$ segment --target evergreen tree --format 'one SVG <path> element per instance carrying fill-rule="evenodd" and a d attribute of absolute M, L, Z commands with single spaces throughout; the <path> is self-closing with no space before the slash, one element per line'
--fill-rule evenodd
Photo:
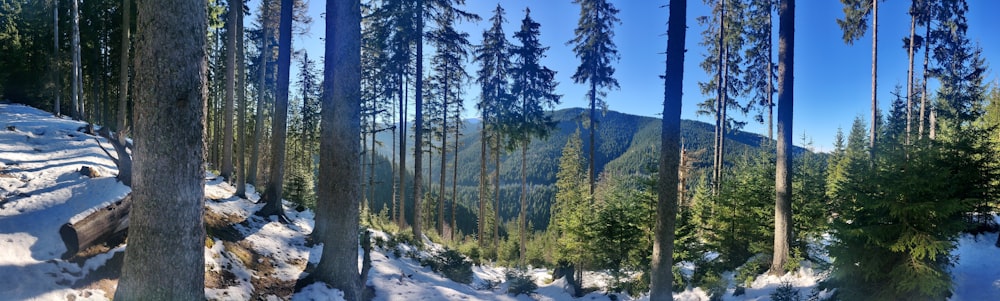
<path fill-rule="evenodd" d="M 486 215 L 484 204 L 488 198 L 486 193 L 488 180 L 486 174 L 487 159 L 486 155 L 487 145 L 492 141 L 497 141 L 503 132 L 502 126 L 505 112 L 510 112 L 511 94 L 508 89 L 509 75 L 511 67 L 510 56 L 510 46 L 503 31 L 503 24 L 507 22 L 504 17 L 505 10 L 498 4 L 489 20 L 492 24 L 490 28 L 484 31 L 482 37 L 482 43 L 474 51 L 475 59 L 481 66 L 477 73 L 477 82 L 480 86 L 481 93 L 476 106 L 480 113 L 481 120 L 480 186 L 479 200 L 480 204 L 480 221 Z M 490 149 L 496 158 L 499 154 L 499 150 L 494 143 Z M 479 235 L 482 243 L 484 229 L 482 221 L 480 223 Z M 496 193 L 499 188 L 497 184 L 493 189 Z M 496 243 L 496 229 L 494 229 L 494 238 Z M 498 177 L 494 177 L 496 183 L 498 183 Z M 498 164 L 494 169 L 499 170 Z M 500 213 L 496 212 L 496 218 Z"/>
<path fill-rule="evenodd" d="M 793 227 L 792 200 L 793 196 L 791 177 L 793 173 L 792 158 L 792 146 L 794 89 L 794 40 L 795 0 L 783 0 L 780 5 L 779 14 L 779 62 L 778 101 L 777 156 L 775 182 L 774 240 L 772 261 L 770 272 L 774 274 L 783 274 L 788 260 L 792 236 Z"/>
<path fill-rule="evenodd" d="M 589 150 L 589 170 L 588 177 L 590 193 L 594 194 L 596 169 L 595 161 L 596 131 L 598 124 L 596 109 L 601 108 L 603 112 L 607 107 L 604 97 L 607 89 L 616 89 L 620 87 L 614 76 L 615 68 L 610 64 L 620 58 L 616 46 L 613 41 L 614 33 L 614 26 L 621 22 L 617 16 L 619 10 L 607 0 L 574 0 L 573 3 L 580 5 L 580 16 L 577 27 L 574 31 L 575 37 L 567 43 L 573 44 L 573 51 L 581 62 L 572 77 L 575 83 L 590 83 L 587 95 L 590 103 L 589 122 L 590 127 Z"/>
<path fill-rule="evenodd" d="M 545 110 L 550 110 L 560 102 L 561 95 L 555 94 L 555 89 L 558 83 L 554 80 L 555 72 L 547 67 L 541 65 L 540 60 L 544 57 L 548 47 L 543 47 L 539 41 L 540 31 L 540 24 L 530 18 L 530 8 L 526 8 L 521 28 L 513 35 L 522 45 L 513 47 L 512 52 L 515 58 L 511 70 L 512 85 L 511 90 L 514 102 L 513 111 L 508 113 L 514 116 L 510 120 L 512 130 L 508 137 L 510 145 L 521 148 L 521 173 L 522 177 L 520 199 L 520 252 L 519 265 L 523 267 L 525 263 L 527 223 L 527 158 L 528 146 L 533 138 L 546 138 L 554 126 L 549 113 Z"/>
<path fill-rule="evenodd" d="M 264 217 L 275 215 L 283 222 L 287 222 L 287 217 L 284 216 L 282 201 L 282 190 L 284 183 L 285 150 L 287 116 L 289 93 L 289 81 L 291 57 L 291 47 L 293 0 L 281 0 L 281 13 L 279 30 L 278 57 L 278 70 L 277 91 L 272 129 L 273 135 L 271 142 L 271 151 L 273 156 L 271 161 L 269 182 L 261 198 L 265 205 L 256 214 Z"/>
<path fill-rule="evenodd" d="M 773 141 L 773 114 L 775 87 L 774 88 L 775 67 L 773 61 L 773 44 L 772 40 L 773 26 L 773 13 L 775 6 L 773 0 L 753 0 L 746 4 L 746 18 L 744 27 L 747 47 L 743 52 L 748 64 L 743 73 L 744 77 L 743 82 L 748 90 L 753 93 L 751 102 L 748 106 L 760 107 L 767 114 L 766 123 L 768 127 L 768 139 Z M 761 123 L 765 122 L 763 114 L 759 113 L 754 117 Z"/>
<path fill-rule="evenodd" d="M 557 193 L 552 208 L 549 229 L 557 233 L 557 260 L 574 265 L 577 274 L 582 276 L 582 270 L 587 259 L 587 242 L 591 236 L 587 231 L 590 215 L 590 197 L 586 184 L 586 167 L 582 151 L 582 141 L 580 137 L 579 128 L 575 133 L 570 137 L 562 151 L 556 185 Z M 578 289 L 583 286 L 581 277 L 577 276 L 575 285 Z"/>
<path fill-rule="evenodd" d="M 868 28 L 867 21 L 868 17 L 872 16 L 872 88 L 871 92 L 872 104 L 871 114 L 872 126 L 870 127 L 869 148 L 870 156 L 874 157 L 877 138 L 876 134 L 877 130 L 876 124 L 878 107 L 877 102 L 877 63 L 878 27 L 877 23 L 878 19 L 878 2 L 882 0 L 840 0 L 843 5 L 843 10 L 845 15 L 843 19 L 838 19 L 837 22 L 842 30 L 845 43 L 852 44 L 863 37 Z"/>

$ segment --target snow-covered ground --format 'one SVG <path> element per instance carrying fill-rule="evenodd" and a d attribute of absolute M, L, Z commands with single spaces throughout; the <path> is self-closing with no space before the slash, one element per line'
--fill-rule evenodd
<path fill-rule="evenodd" d="M 108 300 L 116 282 L 111 278 L 102 285 L 79 286 L 82 279 L 93 278 L 104 265 L 113 266 L 127 246 L 105 249 L 80 263 L 60 259 L 66 249 L 58 233 L 60 226 L 79 214 L 120 198 L 130 190 L 114 180 L 116 168 L 101 148 L 114 152 L 104 140 L 79 132 L 82 123 L 53 117 L 45 112 L 19 105 L 0 104 L 0 300 Z M 211 300 L 283 299 L 300 300 L 339 300 L 343 294 L 320 283 L 311 285 L 294 294 L 291 289 L 308 264 L 317 262 L 323 245 L 310 245 L 306 237 L 312 231 L 314 214 L 309 211 L 298 212 L 286 205 L 289 225 L 252 215 L 262 205 L 254 203 L 258 197 L 249 186 L 250 200 L 235 198 L 233 187 L 207 174 L 206 195 L 209 220 L 215 221 L 215 230 L 229 233 L 213 235 L 205 249 L 206 297 Z M 372 257 L 372 267 L 367 284 L 374 288 L 375 300 L 574 300 L 566 290 L 565 279 L 551 279 L 551 270 L 533 269 L 528 272 L 539 287 L 535 294 L 513 296 L 506 293 L 505 268 L 487 264 L 473 267 L 473 280 L 470 285 L 453 282 L 405 255 L 411 251 L 421 257 L 429 256 L 443 248 L 427 241 L 427 250 L 420 251 L 408 245 L 400 245 L 402 256 L 396 257 L 390 249 L 375 248 Z M 992 245 L 998 237 L 996 233 L 978 237 L 963 236 L 955 253 L 961 259 L 952 271 L 956 285 L 953 300 L 1000 300 L 1000 250 Z M 730 287 L 723 300 L 769 300 L 772 292 L 782 283 L 791 283 L 804 299 L 826 274 L 807 266 L 781 277 L 759 276 L 742 296 L 732 296 L 734 288 Z M 675 294 L 676 300 L 708 300 L 707 294 L 699 287 Z M 590 272 L 585 275 L 585 286 L 607 287 L 608 274 Z M 89 178 L 77 172 L 83 166 L 97 167 L 102 177 Z M 608 294 L 602 289 L 580 298 L 584 300 L 609 300 Z M 648 296 L 615 295 L 618 300 L 648 300 Z M 387 240 L 389 234 L 376 231 L 372 235 Z"/>

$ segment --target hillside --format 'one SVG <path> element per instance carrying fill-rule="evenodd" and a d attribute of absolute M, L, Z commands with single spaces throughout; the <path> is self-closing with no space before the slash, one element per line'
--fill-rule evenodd
<path fill-rule="evenodd" d="M 599 120 L 595 163 L 598 175 L 602 173 L 621 175 L 648 174 L 657 161 L 660 144 L 661 119 L 607 111 Z M 570 137 L 579 129 L 584 142 L 584 153 L 589 152 L 588 129 L 583 126 L 588 111 L 579 107 L 554 111 L 552 116 L 557 126 L 546 139 L 534 139 L 529 146 L 527 161 L 527 181 L 531 187 L 529 198 L 529 220 L 534 224 L 536 229 L 543 228 L 548 224 L 548 211 L 555 192 L 554 185 L 562 149 Z M 457 186 L 459 202 L 469 208 L 478 208 L 478 191 L 480 168 L 480 126 L 478 120 L 466 120 L 460 141 Z M 519 210 L 521 153 L 517 151 L 503 154 L 500 160 L 501 204 L 501 216 L 505 221 L 516 216 Z M 705 149 L 695 166 L 699 169 L 710 168 L 714 125 L 703 122 L 690 120 L 681 120 L 682 139 L 686 149 L 690 151 Z M 762 146 L 767 137 L 751 133 L 736 131 L 726 135 L 726 152 L 730 159 Z M 375 185 L 381 185 L 378 190 L 388 193 L 377 194 L 372 207 L 376 209 L 392 206 L 384 201 L 391 199 L 391 180 L 388 169 L 376 173 Z M 376 139 L 381 143 L 377 150 L 382 155 L 388 157 L 392 154 L 392 132 L 381 132 Z M 440 157 L 436 152 L 431 158 L 431 183 L 439 183 L 440 171 Z M 446 180 L 447 196 L 451 188 L 451 167 L 454 162 L 453 154 L 448 153 L 447 158 L 449 169 Z M 409 146 L 407 165 L 409 169 L 413 168 L 412 141 Z M 390 166 L 390 158 L 381 158 L 376 163 L 381 168 Z M 459 227 L 467 233 L 475 226 L 460 223 Z M 439 184 L 433 184 L 429 190 L 436 191 Z M 796 146 L 796 152 L 806 151 Z M 438 146 L 441 141 L 433 141 Z"/>

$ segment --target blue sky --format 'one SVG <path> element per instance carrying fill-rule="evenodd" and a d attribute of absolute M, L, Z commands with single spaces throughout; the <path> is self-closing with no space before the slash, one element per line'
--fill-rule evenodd
<path fill-rule="evenodd" d="M 871 75 L 871 33 L 852 45 L 845 44 L 835 20 L 843 15 L 839 0 L 799 0 L 797 4 L 796 32 L 794 138 L 797 145 L 805 134 L 818 150 L 829 150 L 838 127 L 848 128 L 855 117 L 862 116 L 867 120 L 870 113 Z M 657 116 L 662 110 L 663 84 L 658 77 L 664 70 L 667 13 L 666 0 L 618 0 L 613 2 L 620 10 L 621 23 L 616 28 L 615 42 L 621 55 L 615 75 L 622 88 L 608 92 L 607 101 L 611 110 L 646 116 Z M 563 95 L 561 107 L 586 107 L 586 85 L 573 83 L 571 76 L 579 62 L 566 42 L 571 39 L 579 14 L 579 7 L 570 0 L 504 0 L 498 2 L 507 10 L 505 32 L 510 40 L 523 19 L 525 7 L 531 7 L 532 18 L 541 24 L 541 44 L 551 47 L 542 63 L 557 71 L 557 92 Z M 901 38 L 909 35 L 908 1 L 892 0 L 883 2 L 879 8 L 878 98 L 881 108 L 887 108 L 894 87 L 898 84 L 905 88 L 907 58 Z M 709 8 L 701 1 L 689 1 L 684 83 L 684 98 L 682 118 L 712 122 L 711 116 L 695 116 L 696 104 L 707 98 L 698 91 L 698 82 L 707 80 L 708 76 L 698 65 L 704 58 L 705 50 L 698 45 L 703 29 L 694 19 L 709 14 Z M 995 32 L 1000 26 L 996 13 L 1000 11 L 1000 0 L 969 0 L 969 35 L 972 41 L 980 43 L 987 61 L 1000 56 L 1000 35 Z M 325 2 L 312 0 L 309 9 L 314 21 L 308 36 L 296 37 L 294 48 L 304 49 L 315 56 L 322 56 L 323 14 Z M 478 44 L 498 1 L 467 0 L 464 9 L 480 15 L 484 19 L 477 24 L 460 24 L 458 28 L 469 33 L 473 44 Z M 473 105 L 479 92 L 476 84 L 470 83 L 467 88 L 467 117 L 477 116 Z M 766 126 L 754 124 L 749 116 L 736 116 L 751 122 L 745 130 L 766 134 Z M 471 61 L 466 70 L 472 74 L 480 67 Z M 998 72 L 990 68 L 988 80 L 997 80 Z M 429 47 L 425 47 L 425 64 L 434 51 Z M 918 73 L 923 60 L 921 53 L 915 62 Z M 249 5 L 256 7 L 259 2 L 255 1 Z"/>

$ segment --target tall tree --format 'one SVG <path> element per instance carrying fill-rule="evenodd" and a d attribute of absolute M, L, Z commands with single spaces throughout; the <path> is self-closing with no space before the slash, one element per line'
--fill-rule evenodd
<path fill-rule="evenodd" d="M 493 15 L 490 19 L 491 27 L 482 33 L 482 44 L 475 49 L 475 60 L 479 62 L 481 67 L 477 72 L 477 81 L 482 89 L 477 106 L 481 116 L 481 130 L 480 183 L 479 200 L 480 204 L 479 225 L 479 234 L 481 243 L 483 238 L 485 215 L 485 203 L 487 199 L 488 182 L 487 171 L 487 145 L 501 135 L 501 114 L 508 111 L 510 95 L 508 83 L 511 64 L 509 60 L 510 48 L 502 27 L 506 21 L 504 17 L 505 11 L 499 4 L 493 11 Z M 492 151 L 495 157 L 499 150 L 494 147 Z M 494 225 L 495 230 L 500 220 L 495 220 Z M 498 207 L 494 205 L 494 210 L 498 211 Z M 494 168 L 499 169 L 499 165 Z"/>
<path fill-rule="evenodd" d="M 246 161 L 247 133 L 246 119 L 248 102 L 246 98 L 246 72 L 244 36 L 244 7 L 241 0 L 239 0 L 241 3 L 238 7 L 236 27 L 237 41 L 236 45 L 237 50 L 236 63 L 237 69 L 236 80 L 236 94 L 237 126 L 236 133 L 237 155 L 236 195 L 246 199 L 246 192 L 247 170 Z"/>
<path fill-rule="evenodd" d="M 778 95 L 777 158 L 775 178 L 776 197 L 775 202 L 775 214 L 774 241 L 772 263 L 770 267 L 770 274 L 783 274 L 788 261 L 792 235 L 792 132 L 794 96 L 793 92 L 794 82 L 794 45 L 795 0 L 781 0 L 779 7 L 779 38 Z"/>
<path fill-rule="evenodd" d="M 877 135 L 877 125 L 878 121 L 877 113 L 878 109 L 877 96 L 877 60 L 878 28 L 877 24 L 878 16 L 878 2 L 881 0 L 841 0 L 845 17 L 836 21 L 843 31 L 843 39 L 846 43 L 850 44 L 862 38 L 868 29 L 867 20 L 870 15 L 872 18 L 872 86 L 871 97 L 872 101 L 871 122 L 869 144 L 870 157 L 874 158 Z"/>
<path fill-rule="evenodd" d="M 686 0 L 671 0 L 669 4 L 667 55 L 664 79 L 664 93 L 663 114 L 661 122 L 661 143 L 659 164 L 656 213 L 651 269 L 650 300 L 672 300 L 674 242 L 678 203 L 679 166 L 681 162 L 680 127 L 680 118 L 683 96 L 683 79 L 687 5 Z"/>
<path fill-rule="evenodd" d="M 61 116 L 61 80 L 62 78 L 60 70 L 60 64 L 59 29 L 59 0 L 54 0 L 53 5 L 53 36 L 54 40 L 53 55 L 53 61 L 54 75 L 53 73 L 55 87 L 54 92 L 54 111 L 55 116 Z"/>
<path fill-rule="evenodd" d="M 555 89 L 558 84 L 554 79 L 556 72 L 540 64 L 548 48 L 541 45 L 540 38 L 540 24 L 530 17 L 530 8 L 526 8 L 520 30 L 514 33 L 514 37 L 522 44 L 511 48 L 514 60 L 511 70 L 511 77 L 513 81 L 511 89 L 514 105 L 511 136 L 507 137 L 510 145 L 521 149 L 521 183 L 519 229 L 520 239 L 519 266 L 525 267 L 525 262 L 527 238 L 527 154 L 530 143 L 533 138 L 547 138 L 551 130 L 555 125 L 548 112 L 560 102 L 561 95 L 555 94 Z"/>
<path fill-rule="evenodd" d="M 415 54 L 416 60 L 415 89 L 414 152 L 414 190 L 413 194 L 414 202 L 414 217 L 413 232 L 417 242 L 423 242 L 422 231 L 422 215 L 421 204 L 423 196 L 422 187 L 422 182 L 423 122 L 423 52 L 424 0 L 416 0 L 416 50 Z"/>
<path fill-rule="evenodd" d="M 263 216 L 277 215 L 281 221 L 288 221 L 283 212 L 282 198 L 285 158 L 285 146 L 289 89 L 289 81 L 291 57 L 292 13 L 293 0 L 281 0 L 278 52 L 278 70 L 277 93 L 275 101 L 275 108 L 272 127 L 271 152 L 272 156 L 269 181 L 261 200 L 266 204 L 256 214 Z"/>
<path fill-rule="evenodd" d="M 268 60 L 272 51 L 271 36 L 269 23 L 271 22 L 270 17 L 271 0 L 261 0 L 260 28 L 261 32 L 260 41 L 261 43 L 260 56 L 258 64 L 258 86 L 256 106 L 255 125 L 253 135 L 255 144 L 251 152 L 251 157 L 248 169 L 247 184 L 258 185 L 258 166 L 260 163 L 259 159 L 261 150 L 265 145 L 262 140 L 264 128 L 264 116 L 265 98 L 268 90 L 266 80 Z"/>
<path fill-rule="evenodd" d="M 774 75 L 773 54 L 773 43 L 772 39 L 773 29 L 772 22 L 775 5 L 773 0 L 754 0 L 749 2 L 746 12 L 746 24 L 744 29 L 748 45 L 744 53 L 748 64 L 744 73 L 744 81 L 749 89 L 754 92 L 752 105 L 761 107 L 766 113 L 766 123 L 768 127 L 768 140 L 773 140 Z M 763 114 L 758 114 L 754 117 L 761 123 L 765 122 Z"/>
<path fill-rule="evenodd" d="M 594 193 L 596 168 L 595 163 L 596 129 L 598 124 L 596 111 L 598 107 L 605 111 L 607 106 L 604 98 L 607 89 L 616 89 L 620 87 L 614 76 L 615 68 L 610 64 L 620 58 L 616 46 L 613 41 L 615 24 L 621 23 L 617 15 L 619 11 L 613 4 L 606 0 L 574 0 L 573 3 L 580 5 L 580 16 L 577 27 L 574 31 L 575 37 L 567 43 L 573 44 L 573 51 L 581 61 L 572 77 L 575 83 L 590 83 L 588 94 L 590 111 L 589 121 L 590 125 L 589 142 L 589 178 L 590 194 Z"/>
<path fill-rule="evenodd" d="M 233 166 L 234 115 L 236 80 L 236 60 L 237 26 L 239 10 L 236 6 L 242 7 L 242 0 L 229 0 L 229 4 L 227 18 L 227 24 L 225 68 L 225 99 L 223 119 L 223 153 L 220 174 L 226 181 L 232 180 Z"/>
<path fill-rule="evenodd" d="M 72 98 L 72 118 L 79 120 L 82 118 L 81 114 L 82 110 L 81 106 L 82 85 L 82 80 L 80 56 L 80 35 L 79 22 L 80 18 L 79 11 L 79 0 L 72 0 L 72 39 L 71 43 L 72 47 L 72 53 L 71 53 L 73 65 L 71 89 L 72 89 L 71 100 Z"/>
<path fill-rule="evenodd" d="M 907 76 L 906 107 L 906 131 L 905 144 L 909 145 L 911 141 L 912 113 L 913 99 L 914 53 L 916 46 L 916 39 L 915 30 L 917 22 L 919 0 L 912 0 L 911 5 L 909 9 L 909 13 L 911 17 L 910 24 L 910 30 L 909 37 L 904 39 L 904 44 L 908 54 Z"/>
<path fill-rule="evenodd" d="M 360 4 L 358 0 L 343 1 L 328 1 L 326 5 L 327 22 L 326 27 L 327 33 L 324 69 L 325 77 L 321 112 L 320 181 L 330 185 L 319 185 L 318 190 L 317 212 L 322 213 L 318 215 L 314 236 L 324 243 L 323 253 L 314 273 L 316 280 L 323 281 L 342 291 L 346 300 L 355 301 L 362 299 L 361 287 L 366 283 L 359 275 L 357 258 L 360 186 L 360 163 L 357 159 L 360 149 L 358 138 L 361 134 L 360 116 L 361 96 L 361 54 Z"/>
<path fill-rule="evenodd" d="M 205 232 L 203 224 L 205 129 L 204 111 L 206 99 L 206 38 L 198 34 L 207 31 L 206 5 L 202 0 L 177 1 L 138 1 L 138 11 L 135 68 L 137 85 L 144 88 L 136 90 L 135 135 L 142 138 L 136 140 L 135 169 L 130 216 L 129 242 L 115 299 L 122 300 L 195 300 L 204 298 L 204 252 Z"/>
<path fill-rule="evenodd" d="M 131 186 L 132 181 L 132 162 L 131 155 L 127 152 L 123 146 L 129 145 L 126 140 L 127 132 L 126 128 L 128 95 L 129 87 L 129 65 L 131 14 L 131 9 L 130 0 L 123 0 L 123 20 L 121 25 L 122 34 L 120 62 L 119 87 L 119 96 L 117 112 L 116 129 L 117 129 L 115 138 L 119 147 L 115 147 L 118 157 L 117 161 L 119 172 L 117 179 L 127 186 Z"/>

